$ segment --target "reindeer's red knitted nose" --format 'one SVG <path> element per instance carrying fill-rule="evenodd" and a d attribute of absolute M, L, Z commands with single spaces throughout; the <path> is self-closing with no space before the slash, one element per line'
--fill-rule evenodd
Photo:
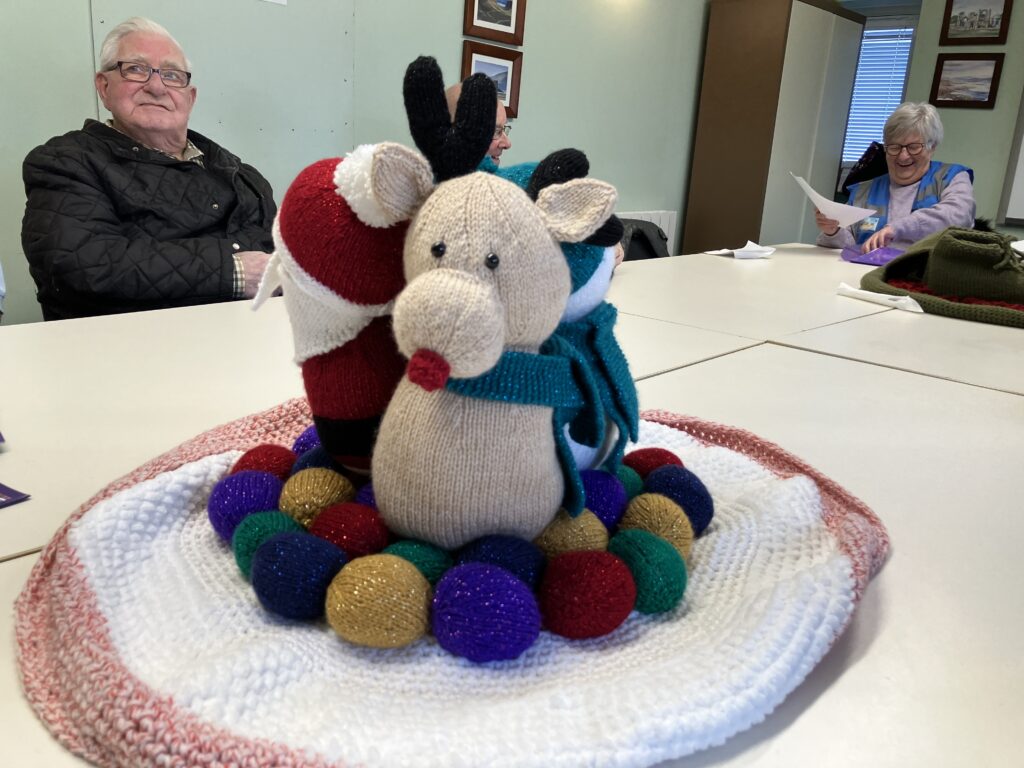
<path fill-rule="evenodd" d="M 439 354 L 429 349 L 418 349 L 409 360 L 406 371 L 409 380 L 420 386 L 427 391 L 434 391 L 444 386 L 450 374 L 450 367 L 446 360 Z"/>

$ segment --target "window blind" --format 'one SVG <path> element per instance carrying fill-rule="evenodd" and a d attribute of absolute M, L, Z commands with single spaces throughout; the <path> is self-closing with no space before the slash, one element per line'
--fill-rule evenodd
<path fill-rule="evenodd" d="M 905 89 L 907 72 L 913 37 L 917 22 L 917 16 L 869 17 L 864 30 L 842 155 L 843 162 L 855 162 L 873 141 L 881 141 L 883 126 L 890 113 L 902 102 Z"/>

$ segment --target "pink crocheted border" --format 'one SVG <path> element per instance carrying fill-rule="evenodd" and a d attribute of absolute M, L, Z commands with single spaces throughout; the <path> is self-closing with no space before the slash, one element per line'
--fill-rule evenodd
<path fill-rule="evenodd" d="M 312 420 L 305 399 L 297 398 L 271 409 L 212 429 L 147 463 L 109 485 L 73 513 L 43 551 L 16 603 L 16 644 L 23 685 L 30 705 L 56 738 L 70 751 L 98 765 L 228 765 L 254 768 L 338 765 L 270 740 L 244 738 L 211 725 L 177 707 L 172 698 L 158 693 L 134 678 L 118 656 L 82 566 L 67 538 L 70 525 L 96 504 L 119 491 L 203 457 L 233 449 L 244 450 L 262 443 L 290 444 Z M 781 449 L 745 431 L 661 411 L 644 412 L 643 418 L 687 432 L 703 443 L 722 446 L 748 456 L 782 477 L 801 473 L 813 478 L 821 489 L 826 523 L 853 563 L 857 600 L 872 575 L 880 568 L 889 546 L 884 527 L 865 505 L 824 476 Z"/>

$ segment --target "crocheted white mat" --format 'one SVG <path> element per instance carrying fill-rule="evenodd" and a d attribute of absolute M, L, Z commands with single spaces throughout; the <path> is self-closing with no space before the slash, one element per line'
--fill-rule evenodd
<path fill-rule="evenodd" d="M 705 482 L 715 502 L 715 521 L 692 550 L 688 591 L 676 611 L 652 618 L 635 613 L 614 633 L 594 641 L 572 641 L 546 633 L 517 661 L 477 666 L 449 654 L 427 639 L 401 650 L 376 651 L 347 645 L 325 624 L 297 624 L 277 619 L 264 611 L 205 516 L 206 497 L 245 447 L 269 441 L 287 445 L 310 420 L 302 402 L 294 402 L 214 430 L 137 470 L 82 507 L 49 544 L 17 603 L 19 660 L 27 696 L 43 721 L 68 748 L 101 765 L 235 764 L 256 766 L 364 764 L 370 766 L 645 766 L 712 746 L 762 720 L 802 681 L 843 630 L 866 583 L 882 562 L 889 544 L 883 527 L 865 506 L 785 452 L 744 432 L 662 413 L 644 414 L 640 445 L 668 447 Z"/>

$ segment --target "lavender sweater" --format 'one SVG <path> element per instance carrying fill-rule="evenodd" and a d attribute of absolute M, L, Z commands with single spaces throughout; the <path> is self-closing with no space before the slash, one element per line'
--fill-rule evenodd
<path fill-rule="evenodd" d="M 953 177 L 941 194 L 939 202 L 933 206 L 911 211 L 920 182 L 905 186 L 890 184 L 890 199 L 888 211 L 888 224 L 894 231 L 894 237 L 888 246 L 903 250 L 923 237 L 950 226 L 973 227 L 976 209 L 971 180 L 967 172 L 960 172 Z M 819 246 L 839 249 L 856 244 L 851 228 L 841 228 L 835 235 L 829 236 L 819 232 L 816 242 Z"/>

